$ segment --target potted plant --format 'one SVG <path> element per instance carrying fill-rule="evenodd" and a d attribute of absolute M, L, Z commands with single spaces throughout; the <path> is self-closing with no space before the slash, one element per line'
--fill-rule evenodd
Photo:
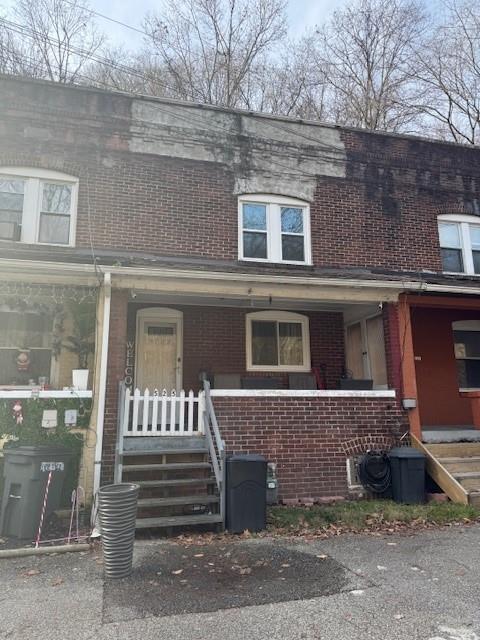
<path fill-rule="evenodd" d="M 80 390 L 86 390 L 88 387 L 88 374 L 89 376 L 88 361 L 89 355 L 94 352 L 95 342 L 96 308 L 94 302 L 84 302 L 71 301 L 69 305 L 69 310 L 73 325 L 72 335 L 67 336 L 64 346 L 69 351 L 76 354 L 78 358 L 78 369 L 72 370 L 72 379 L 73 387 Z"/>

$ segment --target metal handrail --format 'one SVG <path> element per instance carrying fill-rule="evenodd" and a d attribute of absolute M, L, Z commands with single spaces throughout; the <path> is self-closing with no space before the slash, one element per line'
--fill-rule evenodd
<path fill-rule="evenodd" d="M 218 489 L 220 494 L 220 513 L 225 524 L 225 442 L 222 440 L 210 393 L 210 384 L 208 380 L 204 380 L 204 421 L 205 433 Z"/>

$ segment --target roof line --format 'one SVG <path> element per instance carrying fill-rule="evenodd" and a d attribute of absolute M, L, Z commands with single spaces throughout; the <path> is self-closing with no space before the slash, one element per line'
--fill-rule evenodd
<path fill-rule="evenodd" d="M 380 130 L 372 130 L 353 126 L 339 125 L 321 121 L 297 118 L 290 116 L 278 115 L 238 108 L 230 108 L 221 106 L 163 97 L 132 93 L 115 89 L 107 89 L 85 85 L 59 83 L 48 80 L 0 73 L 0 81 L 4 80 L 26 84 L 37 84 L 63 90 L 72 90 L 93 93 L 99 93 L 103 95 L 115 95 L 132 100 L 139 100 L 144 101 L 219 112 L 252 117 L 313 127 L 324 128 L 342 132 L 352 132 L 366 135 L 416 141 L 434 145 L 440 145 L 470 150 L 478 150 L 478 146 L 451 141 L 446 141 L 413 134 L 398 133 Z"/>

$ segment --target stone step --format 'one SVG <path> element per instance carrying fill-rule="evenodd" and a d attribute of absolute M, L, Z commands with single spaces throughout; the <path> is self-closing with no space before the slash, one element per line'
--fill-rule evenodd
<path fill-rule="evenodd" d="M 143 464 L 123 465 L 123 472 L 125 473 L 135 471 L 157 471 L 162 472 L 182 470 L 211 469 L 211 464 L 208 462 L 191 462 L 187 463 L 177 463 L 155 464 Z"/>
<path fill-rule="evenodd" d="M 220 514 L 201 514 L 197 515 L 179 516 L 149 518 L 138 518 L 136 522 L 136 529 L 155 528 L 159 528 L 207 524 L 218 524 L 223 522 L 222 518 Z"/>
<path fill-rule="evenodd" d="M 138 484 L 142 488 L 171 487 L 180 486 L 208 484 L 209 485 L 213 485 L 217 483 L 214 477 L 207 477 L 205 478 L 185 478 L 162 480 L 135 480 L 135 484 Z"/>
<path fill-rule="evenodd" d="M 124 458 L 133 457 L 138 457 L 151 456 L 151 457 L 163 455 L 181 455 L 198 454 L 202 454 L 206 455 L 208 452 L 206 448 L 196 448 L 174 449 L 167 449 L 149 450 L 143 450 L 135 451 L 133 450 L 125 451 L 120 455 Z"/>
<path fill-rule="evenodd" d="M 138 501 L 138 508 L 149 507 L 157 507 L 181 505 L 206 504 L 213 504 L 219 502 L 219 496 L 215 495 L 199 494 L 198 495 L 182 496 L 163 498 L 140 498 Z"/>

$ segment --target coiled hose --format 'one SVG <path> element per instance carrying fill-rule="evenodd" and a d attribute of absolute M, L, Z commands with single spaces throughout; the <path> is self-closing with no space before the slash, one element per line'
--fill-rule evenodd
<path fill-rule="evenodd" d="M 391 487 L 391 471 L 389 458 L 387 452 L 371 450 L 365 453 L 358 462 L 358 476 L 363 487 L 375 494 L 383 494 Z"/>

